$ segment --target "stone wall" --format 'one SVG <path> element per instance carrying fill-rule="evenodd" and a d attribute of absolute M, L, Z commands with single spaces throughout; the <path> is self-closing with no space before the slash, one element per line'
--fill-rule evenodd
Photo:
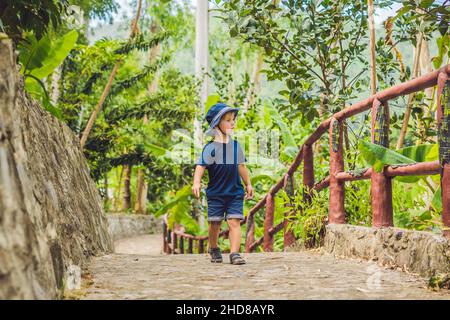
<path fill-rule="evenodd" d="M 4 38 L 0 43 L 0 299 L 51 299 L 61 297 L 66 281 L 67 270 L 75 265 L 83 269 L 91 256 L 111 252 L 113 248 L 99 193 L 89 174 L 89 170 L 79 144 L 79 139 L 69 128 L 51 115 L 24 93 L 23 81 L 16 71 L 15 59 L 10 40 Z"/>
<path fill-rule="evenodd" d="M 340 224 L 331 224 L 326 226 L 326 231 L 324 248 L 326 252 L 334 254 L 336 256 L 350 258 L 358 258 L 368 260 L 374 260 L 383 265 L 398 267 L 404 270 L 426 276 L 430 276 L 434 273 L 450 273 L 450 241 L 444 237 L 436 234 L 395 228 L 383 228 L 379 229 Z"/>
<path fill-rule="evenodd" d="M 148 234 L 162 233 L 162 217 L 155 218 L 155 217 L 151 215 L 129 214 L 113 214 L 111 213 L 107 215 L 109 227 L 109 232 L 112 238 L 115 240 L 139 235 Z"/>

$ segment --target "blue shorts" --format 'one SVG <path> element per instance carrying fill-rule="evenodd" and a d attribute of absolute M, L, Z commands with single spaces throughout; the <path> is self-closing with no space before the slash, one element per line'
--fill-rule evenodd
<path fill-rule="evenodd" d="M 221 221 L 225 219 L 223 218 L 230 219 L 235 218 L 243 220 L 244 218 L 243 211 L 243 207 L 244 195 L 235 195 L 233 196 L 213 196 L 207 198 L 208 210 L 208 221 Z"/>

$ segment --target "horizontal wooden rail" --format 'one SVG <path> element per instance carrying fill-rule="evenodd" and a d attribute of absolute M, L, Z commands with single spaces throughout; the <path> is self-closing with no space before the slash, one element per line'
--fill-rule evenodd
<path fill-rule="evenodd" d="M 385 174 L 390 177 L 401 176 L 411 176 L 432 175 L 439 174 L 441 167 L 439 161 L 435 161 L 431 162 L 427 162 L 417 163 L 409 165 L 399 165 L 395 166 L 393 165 L 385 167 Z"/>
<path fill-rule="evenodd" d="M 386 166 L 384 169 L 384 173 L 389 177 L 404 176 L 411 176 L 434 175 L 439 174 L 440 170 L 440 165 L 439 161 L 433 161 L 431 162 L 426 162 L 411 164 L 403 164 Z M 361 172 L 339 172 L 337 175 L 337 179 L 344 182 L 361 180 L 370 179 L 372 172 L 373 168 L 368 168 L 361 170 Z"/>

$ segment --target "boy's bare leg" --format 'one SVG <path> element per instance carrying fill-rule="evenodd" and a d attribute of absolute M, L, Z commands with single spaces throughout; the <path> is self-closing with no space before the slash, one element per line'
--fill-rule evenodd
<path fill-rule="evenodd" d="M 228 219 L 227 221 L 229 229 L 230 249 L 230 253 L 236 252 L 240 252 L 241 236 L 241 234 L 240 219 L 236 219 L 232 218 L 234 219 Z"/>
<path fill-rule="evenodd" d="M 218 246 L 218 236 L 220 231 L 221 225 L 221 221 L 211 221 L 210 220 L 208 229 L 209 239 L 209 248 L 217 248 Z"/>

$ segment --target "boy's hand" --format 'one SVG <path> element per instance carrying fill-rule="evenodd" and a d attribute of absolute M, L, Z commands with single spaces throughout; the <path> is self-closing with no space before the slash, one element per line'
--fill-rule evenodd
<path fill-rule="evenodd" d="M 200 193 L 201 185 L 200 183 L 194 183 L 193 188 L 192 186 L 192 191 L 195 197 L 198 198 L 200 197 Z"/>
<path fill-rule="evenodd" d="M 253 195 L 254 195 L 253 189 L 251 184 L 247 184 L 249 185 L 246 185 L 246 193 L 247 193 L 245 197 L 245 199 L 253 199 Z"/>

